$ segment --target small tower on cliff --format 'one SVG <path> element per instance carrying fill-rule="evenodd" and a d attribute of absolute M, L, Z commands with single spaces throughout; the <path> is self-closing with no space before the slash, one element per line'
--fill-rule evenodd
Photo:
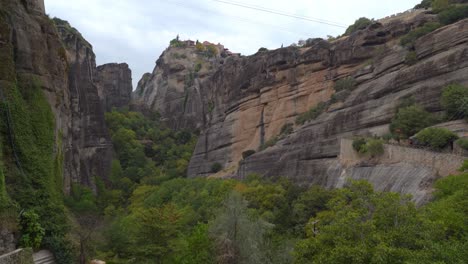
<path fill-rule="evenodd" d="M 28 11 L 35 13 L 39 15 L 45 15 L 45 5 L 44 0 L 27 0 L 25 1 L 27 5 L 26 7 Z"/>

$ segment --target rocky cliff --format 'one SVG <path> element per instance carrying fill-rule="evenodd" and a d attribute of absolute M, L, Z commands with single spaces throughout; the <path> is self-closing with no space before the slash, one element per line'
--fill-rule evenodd
<path fill-rule="evenodd" d="M 54 19 L 61 40 L 64 46 L 64 53 L 66 57 L 68 65 L 68 86 L 71 114 L 70 118 L 71 144 L 65 151 L 65 173 L 64 177 L 66 186 L 68 186 L 70 181 L 83 184 L 87 186 L 94 186 L 94 181 L 93 177 L 97 176 L 107 180 L 110 169 L 112 157 L 112 146 L 105 123 L 104 116 L 104 110 L 99 96 L 97 83 L 97 71 L 95 59 L 91 44 L 86 41 L 80 33 L 67 22 L 59 19 Z"/>
<path fill-rule="evenodd" d="M 127 63 L 118 64 L 113 62 L 109 64 L 102 65 L 97 68 L 97 75 L 96 79 L 99 96 L 102 105 L 106 111 L 111 111 L 113 107 L 120 108 L 129 106 L 133 89 L 132 84 L 132 73 Z"/>
<path fill-rule="evenodd" d="M 195 119 L 203 130 L 189 166 L 188 177 L 212 175 L 212 164 L 219 163 L 226 169 L 215 175 L 242 177 L 250 173 L 258 173 L 269 177 L 286 176 L 299 183 L 336 187 L 344 169 L 339 161 L 340 139 L 355 135 L 382 135 L 388 132 L 388 126 L 401 99 L 412 96 L 416 102 L 433 112 L 440 111 L 439 99 L 443 86 L 452 83 L 468 84 L 468 64 L 467 55 L 468 21 L 466 20 L 441 28 L 417 40 L 413 50 L 401 46 L 399 38 L 412 29 L 434 19 L 434 15 L 419 11 L 401 19 L 397 17 L 373 24 L 366 29 L 332 42 L 319 39 L 311 41 L 304 47 L 290 47 L 256 54 L 252 56 L 227 58 L 221 67 L 198 83 L 196 93 L 189 93 L 183 101 L 181 91 L 177 92 L 179 99 L 159 95 L 162 88 L 167 95 L 177 91 L 170 83 L 163 86 L 151 85 L 155 88 L 142 94 L 147 105 L 157 105 L 156 109 L 171 109 L 170 115 L 177 115 L 181 125 Z M 289 135 L 283 135 L 279 141 L 271 140 L 277 138 L 286 124 L 293 124 L 298 116 L 323 102 L 327 103 L 324 112 L 315 119 L 302 125 L 293 125 L 293 132 Z M 140 83 L 165 75 L 171 80 L 170 73 L 182 68 L 161 59 L 152 75 L 148 75 Z M 346 93 L 337 93 L 334 88 L 337 81 L 350 77 L 355 81 L 355 89 Z M 196 102 L 197 108 L 187 113 L 185 105 L 181 102 Z M 436 177 L 436 173 L 432 173 L 430 178 L 415 184 L 419 188 Z M 243 160 L 242 152 L 255 149 L 255 154 Z M 408 63 L 408 55 L 416 56 L 416 62 Z M 166 111 L 162 111 L 163 118 L 171 118 Z M 260 151 L 265 144 L 274 146 Z M 165 70 L 158 69 L 164 65 Z M 404 190 L 409 192 L 418 190 Z"/>
<path fill-rule="evenodd" d="M 170 47 L 164 52 L 157 61 L 156 66 L 152 74 L 148 73 L 144 74 L 132 96 L 133 96 L 132 104 L 134 108 L 141 109 L 148 109 L 159 112 L 165 119 L 167 124 L 172 128 L 177 129 L 185 128 L 196 129 L 202 129 L 206 123 L 206 118 L 212 110 L 211 107 L 215 98 L 209 98 L 202 84 L 208 80 L 219 67 L 223 65 L 226 59 L 227 55 L 222 45 L 215 45 L 208 42 L 195 44 L 191 41 L 180 41 L 174 40 Z"/>
<path fill-rule="evenodd" d="M 22 149 L 22 135 L 29 136 L 17 123 L 25 116 L 21 107 L 35 114 L 46 122 L 49 106 L 52 113 L 53 139 L 53 146 L 44 146 L 48 157 L 56 159 L 56 172 L 50 171 L 45 173 L 58 174 L 57 184 L 63 185 L 63 191 L 68 192 L 72 183 L 80 183 L 95 188 L 94 176 L 107 180 L 112 158 L 112 145 L 105 125 L 104 110 L 114 106 L 128 104 L 131 90 L 131 73 L 126 64 L 116 65 L 112 64 L 97 68 L 92 47 L 75 28 L 71 27 L 68 22 L 58 19 L 53 20 L 45 15 L 44 1 L 36 0 L 19 1 L 3 0 L 0 3 L 1 16 L 0 47 L 1 64 L 0 80 L 4 102 L 14 109 L 16 102 L 20 108 L 12 110 L 11 116 L 2 114 L 1 139 L 6 157 L 14 154 L 20 156 L 15 160 L 18 164 L 33 156 L 26 156 L 26 149 Z M 48 106 L 43 106 L 33 97 L 36 86 L 46 99 Z M 47 130 L 42 131 L 34 127 L 31 136 L 49 135 Z M 15 102 L 17 89 L 21 94 L 21 101 Z M 10 153 L 6 146 L 17 150 Z M 8 117 L 12 125 L 5 125 Z M 102 100 L 100 96 L 105 95 L 106 101 Z M 34 143 L 40 146 L 39 142 Z"/>

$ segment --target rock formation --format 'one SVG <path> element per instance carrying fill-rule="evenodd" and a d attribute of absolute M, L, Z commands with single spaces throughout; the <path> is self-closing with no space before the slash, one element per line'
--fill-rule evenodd
<path fill-rule="evenodd" d="M 70 103 L 71 117 L 70 121 L 71 141 L 71 146 L 65 150 L 65 183 L 69 186 L 69 181 L 76 182 L 89 186 L 94 186 L 94 181 L 93 177 L 97 176 L 107 180 L 112 159 L 112 146 L 105 123 L 103 107 L 102 107 L 96 83 L 96 78 L 97 72 L 94 53 L 91 46 L 81 35 L 76 29 L 72 28 L 68 22 L 58 19 L 53 19 L 56 25 L 63 44 L 68 64 L 68 90 L 70 94 Z"/>
<path fill-rule="evenodd" d="M 44 0 L 7 1 L 3 0 L 0 4 L 0 53 L 2 65 L 0 69 L 0 81 L 3 91 L 7 92 L 10 87 L 38 84 L 50 106 L 55 120 L 55 145 L 51 154 L 58 157 L 63 155 L 63 172 L 62 179 L 64 191 L 68 192 L 72 183 L 79 183 L 95 188 L 94 177 L 99 177 L 107 181 L 112 157 L 112 146 L 105 124 L 103 107 L 99 94 L 106 94 L 106 103 L 109 107 L 128 104 L 131 90 L 131 73 L 126 64 L 103 66 L 98 72 L 92 47 L 75 28 L 71 27 L 68 22 L 58 19 L 52 20 L 45 15 Z"/>
<path fill-rule="evenodd" d="M 317 39 L 309 42 L 306 47 L 291 47 L 260 53 L 246 57 L 232 57 L 225 59 L 222 66 L 197 83 L 196 90 L 183 96 L 183 89 L 174 84 L 182 82 L 186 67 L 168 60 L 171 49 L 158 60 L 158 65 L 152 75 L 145 75 L 141 85 L 152 88 L 148 90 L 136 89 L 142 94 L 136 96 L 148 106 L 161 111 L 163 117 L 169 120 L 174 116 L 178 116 L 179 128 L 194 126 L 186 125 L 195 119 L 202 132 L 188 170 L 188 177 L 210 176 L 212 164 L 219 163 L 225 168 L 224 176 L 242 177 L 250 173 L 256 173 L 269 177 L 285 176 L 301 184 L 318 184 L 329 187 L 337 187 L 340 176 L 349 177 L 343 174 L 344 168 L 339 161 L 340 139 L 356 135 L 382 135 L 388 132 L 388 126 L 401 99 L 411 97 L 431 112 L 441 111 L 439 100 L 442 89 L 446 84 L 455 83 L 468 84 L 468 62 L 467 57 L 468 19 L 439 29 L 416 41 L 414 51 L 418 61 L 414 65 L 406 62 L 406 57 L 411 51 L 399 44 L 399 38 L 410 30 L 434 19 L 434 15 L 419 12 L 403 19 L 393 18 L 383 23 L 375 23 L 367 28 L 333 42 Z M 316 119 L 294 127 L 294 132 L 276 143 L 274 147 L 259 152 L 260 146 L 279 135 L 284 125 L 294 122 L 297 116 L 322 102 L 328 102 L 329 107 Z M 344 96 L 334 90 L 335 82 L 349 76 L 356 80 L 356 88 Z M 415 178 L 412 184 L 421 190 L 438 175 L 432 171 L 430 176 L 423 179 Z M 256 153 L 242 161 L 242 152 L 255 149 Z M 196 102 L 196 107 L 187 111 L 186 102 Z M 404 190 L 404 192 L 416 192 L 420 190 Z M 164 83 L 165 79 L 173 82 Z"/>
<path fill-rule="evenodd" d="M 133 96 L 132 104 L 134 108 L 141 109 L 148 109 L 159 112 L 166 119 L 166 123 L 172 128 L 177 129 L 184 128 L 197 129 L 201 129 L 206 122 L 205 117 L 210 112 L 209 103 L 204 97 L 202 83 L 209 79 L 218 68 L 224 64 L 227 54 L 222 45 L 216 45 L 209 43 L 195 45 L 192 41 L 175 41 L 160 57 L 156 62 L 156 66 L 152 74 L 144 74 L 132 96 Z M 213 47 L 211 53 L 207 48 Z"/>
<path fill-rule="evenodd" d="M 128 64 L 124 63 L 120 64 L 114 63 L 102 65 L 97 68 L 97 86 L 100 100 L 102 105 L 106 111 L 111 111 L 113 107 L 120 108 L 129 106 L 133 89 L 132 84 L 131 70 L 129 68 Z"/>

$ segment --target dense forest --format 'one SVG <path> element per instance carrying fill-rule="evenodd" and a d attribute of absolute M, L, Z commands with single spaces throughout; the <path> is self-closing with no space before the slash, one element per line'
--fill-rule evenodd
<path fill-rule="evenodd" d="M 362 181 L 349 182 L 345 188 L 338 190 L 326 190 L 320 187 L 299 187 L 285 179 L 265 180 L 256 175 L 250 175 L 245 180 L 191 179 L 184 178 L 187 164 L 196 136 L 186 131 L 176 132 L 167 129 L 157 120 L 157 116 L 146 117 L 139 113 L 124 111 L 114 111 L 106 115 L 118 157 L 113 164 L 111 188 L 107 189 L 102 185 L 98 195 L 94 196 L 91 190 L 81 186 L 75 186 L 71 197 L 65 202 L 76 216 L 75 232 L 82 246 L 82 256 L 106 259 L 108 263 L 463 263 L 468 257 L 468 173 L 448 177 L 437 181 L 434 201 L 418 209 L 411 201 L 411 197 L 393 193 L 374 191 L 369 183 Z"/>

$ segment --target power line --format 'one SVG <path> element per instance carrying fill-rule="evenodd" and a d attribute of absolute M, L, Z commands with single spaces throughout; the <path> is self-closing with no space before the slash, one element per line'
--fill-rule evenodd
<path fill-rule="evenodd" d="M 233 19 L 244 22 L 254 24 L 256 24 L 269 27 L 269 28 L 273 28 L 277 30 L 283 31 L 288 33 L 296 35 L 299 37 L 304 37 L 308 35 L 308 33 L 295 31 L 292 31 L 289 29 L 266 23 L 256 21 L 248 19 L 241 17 L 230 15 L 222 14 L 213 10 L 206 9 L 202 9 L 198 8 L 200 10 L 206 13 L 216 14 L 217 15 L 225 17 L 227 16 Z M 166 0 L 166 2 L 176 5 L 183 6 L 189 8 L 193 8 L 192 6 L 188 5 L 184 2 L 182 2 L 175 0 Z"/>
<path fill-rule="evenodd" d="M 342 28 L 346 28 L 346 26 L 340 23 L 335 22 L 316 18 L 312 18 L 291 14 L 285 13 L 280 11 L 263 7 L 244 4 L 244 3 L 235 2 L 223 0 L 210 0 L 212 1 L 224 4 L 250 9 L 254 10 L 273 14 L 292 18 L 299 19 L 311 22 L 323 24 Z"/>

